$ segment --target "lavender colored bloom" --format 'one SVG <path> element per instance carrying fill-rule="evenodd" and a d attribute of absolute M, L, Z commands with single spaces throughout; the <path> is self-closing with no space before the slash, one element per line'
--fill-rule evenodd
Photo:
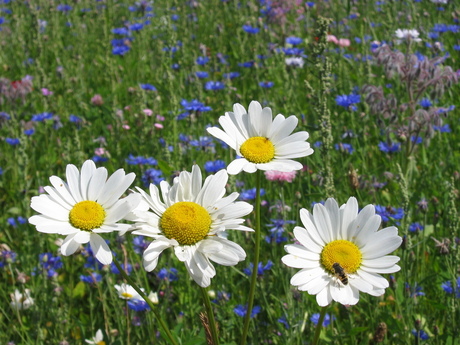
<path fill-rule="evenodd" d="M 224 73 L 223 76 L 225 79 L 233 79 L 239 77 L 241 74 L 238 72 L 228 72 L 230 73 Z"/>
<path fill-rule="evenodd" d="M 122 269 L 129 275 L 130 275 L 133 269 L 132 265 L 128 263 L 127 264 L 123 263 L 121 264 L 120 264 Z M 120 274 L 120 272 L 119 270 L 113 262 L 110 265 L 110 267 L 111 273 L 116 274 Z"/>
<path fill-rule="evenodd" d="M 241 317 L 245 317 L 247 313 L 247 305 L 243 306 L 244 305 L 237 305 L 234 309 L 235 314 Z M 261 311 L 261 307 L 259 306 L 254 306 L 251 312 L 251 318 L 253 318 Z"/>
<path fill-rule="evenodd" d="M 70 114 L 69 117 L 69 121 L 73 123 L 79 124 L 83 123 L 83 119 L 82 118 L 72 114 Z"/>
<path fill-rule="evenodd" d="M 258 263 L 258 267 L 257 272 L 258 276 L 262 276 L 265 272 L 271 269 L 273 265 L 273 262 L 270 260 L 269 259 L 266 265 L 265 263 L 265 265 L 261 262 Z M 252 274 L 253 268 L 254 267 L 253 263 L 250 263 L 248 267 L 244 269 L 243 270 L 244 273 L 249 276 Z"/>
<path fill-rule="evenodd" d="M 125 161 L 130 165 L 156 165 L 158 164 L 157 160 L 152 157 L 144 158 L 146 157 L 140 156 L 134 156 L 131 154 L 130 153 L 128 157 Z"/>
<path fill-rule="evenodd" d="M 282 50 L 285 55 L 292 56 L 299 56 L 303 54 L 304 50 L 303 48 L 291 47 L 293 48 L 282 48 Z"/>
<path fill-rule="evenodd" d="M 157 91 L 157 90 L 154 85 L 148 84 L 140 84 L 140 86 L 143 90 L 150 91 Z"/>
<path fill-rule="evenodd" d="M 129 30 L 134 31 L 141 31 L 139 30 L 143 29 L 144 25 L 141 23 L 135 23 L 130 25 L 129 26 Z"/>
<path fill-rule="evenodd" d="M 423 98 L 423 99 L 419 101 L 419 105 L 423 107 L 424 108 L 428 108 L 432 106 L 434 104 L 427 98 Z"/>
<path fill-rule="evenodd" d="M 283 316 L 278 319 L 277 322 L 278 322 L 284 325 L 287 330 L 288 328 L 289 330 L 290 326 L 286 318 L 287 317 L 283 315 Z"/>
<path fill-rule="evenodd" d="M 3 120 L 10 120 L 11 118 L 9 114 L 5 112 L 1 111 L 3 112 L 0 112 L 0 121 Z"/>
<path fill-rule="evenodd" d="M 189 101 L 182 99 L 181 104 L 186 112 L 205 112 L 210 111 L 213 109 L 211 107 L 207 106 L 206 106 L 201 102 L 200 102 L 196 99 Z"/>
<path fill-rule="evenodd" d="M 141 255 L 149 245 L 149 242 L 146 241 L 144 236 L 134 236 L 132 241 L 133 245 L 133 248 L 136 253 Z"/>
<path fill-rule="evenodd" d="M 390 153 L 399 152 L 401 149 L 401 144 L 399 143 L 391 143 L 379 142 L 378 146 L 381 151 L 386 153 Z"/>
<path fill-rule="evenodd" d="M 30 136 L 34 134 L 35 133 L 35 129 L 33 128 L 29 128 L 31 129 L 24 130 L 24 134 L 28 136 Z"/>
<path fill-rule="evenodd" d="M 131 299 L 127 301 L 127 303 L 128 307 L 132 310 L 139 312 L 150 310 L 150 308 L 148 304 L 143 300 L 135 299 Z"/>
<path fill-rule="evenodd" d="M 238 66 L 248 68 L 254 67 L 255 63 L 256 62 L 252 60 L 250 61 L 245 62 L 241 63 L 238 63 Z"/>
<path fill-rule="evenodd" d="M 209 73 L 205 71 L 197 71 L 195 74 L 197 78 L 198 78 L 202 79 L 207 78 L 209 77 Z"/>
<path fill-rule="evenodd" d="M 450 281 L 443 282 L 441 285 L 442 289 L 448 294 L 455 294 L 456 299 L 457 298 L 460 298 L 460 275 L 456 280 L 456 286 L 453 286 L 452 282 Z"/>
<path fill-rule="evenodd" d="M 198 140 L 190 140 L 189 144 L 191 145 L 189 146 L 195 147 L 199 150 L 204 150 L 207 148 L 212 148 L 216 145 L 215 144 L 212 137 L 204 136 L 200 136 Z"/>
<path fill-rule="evenodd" d="M 204 168 L 207 173 L 215 173 L 221 170 L 226 168 L 226 163 L 222 160 L 217 160 L 213 161 L 209 161 L 204 164 Z"/>
<path fill-rule="evenodd" d="M 322 325 L 323 327 L 327 327 L 331 322 L 331 321 L 336 319 L 335 318 L 334 316 L 331 317 L 327 312 L 324 318 Z M 310 321 L 316 326 L 318 323 L 320 318 L 320 314 L 318 313 L 316 313 L 311 316 Z"/>
<path fill-rule="evenodd" d="M 421 144 L 423 142 L 423 138 L 418 136 L 411 136 L 410 140 L 416 144 Z"/>
<path fill-rule="evenodd" d="M 403 218 L 404 216 L 404 212 L 403 208 L 386 207 L 379 205 L 375 205 L 375 209 L 376 213 L 377 214 L 381 216 L 383 222 L 387 222 L 391 219 L 395 220 L 399 220 Z"/>
<path fill-rule="evenodd" d="M 349 154 L 351 154 L 355 151 L 354 150 L 351 144 L 343 143 L 338 143 L 340 144 L 335 144 L 335 149 L 340 151 L 345 152 Z"/>
<path fill-rule="evenodd" d="M 112 52 L 112 54 L 117 55 L 123 55 L 127 53 L 130 49 L 130 47 L 126 45 L 119 45 L 121 46 L 117 46 L 113 47 Z"/>
<path fill-rule="evenodd" d="M 260 30 L 260 28 L 254 27 L 253 27 L 250 25 L 243 25 L 243 27 L 242 27 L 245 32 L 252 34 L 257 34 Z"/>
<path fill-rule="evenodd" d="M 104 157 L 95 155 L 91 158 L 95 163 L 103 163 L 109 160 L 109 158 L 108 157 Z"/>
<path fill-rule="evenodd" d="M 217 81 L 208 81 L 207 83 L 206 81 L 205 88 L 207 90 L 221 90 L 225 88 L 225 84 L 223 82 Z"/>
<path fill-rule="evenodd" d="M 141 178 L 142 181 L 145 187 L 148 187 L 150 184 L 159 185 L 161 181 L 165 180 L 163 176 L 162 177 L 162 172 L 163 171 L 152 168 L 150 168 L 145 171 Z"/>
<path fill-rule="evenodd" d="M 129 34 L 129 30 L 127 28 L 123 27 L 121 28 L 116 28 L 112 29 L 112 33 L 114 34 L 121 35 L 127 35 Z"/>
<path fill-rule="evenodd" d="M 44 270 L 48 278 L 50 278 L 54 277 L 58 275 L 56 271 L 57 270 L 63 267 L 63 263 L 60 256 L 53 256 L 52 253 L 41 253 L 43 254 L 39 254 L 39 260 L 42 270 Z"/>
<path fill-rule="evenodd" d="M 94 284 L 100 282 L 102 279 L 102 275 L 96 272 L 93 272 L 88 275 L 80 275 L 80 281 L 90 284 Z"/>
<path fill-rule="evenodd" d="M 12 146 L 16 146 L 20 144 L 20 140 L 17 138 L 11 138 L 7 137 L 6 139 L 5 137 L 5 142 Z"/>
<path fill-rule="evenodd" d="M 336 97 L 336 104 L 345 108 L 355 111 L 357 110 L 357 108 L 354 104 L 360 103 L 361 99 L 360 100 L 360 95 L 355 94 L 352 94 L 348 95 L 340 95 Z"/>
<path fill-rule="evenodd" d="M 2 268 L 6 266 L 11 263 L 13 263 L 16 261 L 17 255 L 18 254 L 13 251 L 5 250 L 0 252 L 0 268 Z"/>
<path fill-rule="evenodd" d="M 59 4 L 61 5 L 58 5 L 56 9 L 59 11 L 64 12 L 68 12 L 72 10 L 72 6 L 64 4 Z"/>
<path fill-rule="evenodd" d="M 446 124 L 442 126 L 434 126 L 433 128 L 438 131 L 442 133 L 451 133 L 452 131 L 449 125 L 450 124 Z"/>
<path fill-rule="evenodd" d="M 406 282 L 405 284 L 405 288 L 411 298 L 419 297 L 421 296 L 425 296 L 425 294 L 422 290 L 422 287 L 416 283 L 414 287 L 411 287 L 409 283 Z"/>

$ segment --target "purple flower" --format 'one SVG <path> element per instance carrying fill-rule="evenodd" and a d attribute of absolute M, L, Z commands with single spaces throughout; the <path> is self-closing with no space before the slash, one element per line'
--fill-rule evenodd
<path fill-rule="evenodd" d="M 357 110 L 357 108 L 354 104 L 360 103 L 360 95 L 355 94 L 352 94 L 348 95 L 340 95 L 336 97 L 336 104 L 345 108 L 355 111 Z"/>
<path fill-rule="evenodd" d="M 149 84 L 140 84 L 140 86 L 143 90 L 150 91 L 157 91 L 157 90 L 153 85 Z"/>
<path fill-rule="evenodd" d="M 197 71 L 195 74 L 197 78 L 198 78 L 202 79 L 207 78 L 209 77 L 209 73 L 205 71 Z"/>
<path fill-rule="evenodd" d="M 53 113 L 45 112 L 43 113 L 37 114 L 32 116 L 31 121 L 36 122 L 43 122 L 46 120 L 52 119 L 53 117 Z"/>
<path fill-rule="evenodd" d="M 113 47 L 112 52 L 112 54 L 117 55 L 123 55 L 127 53 L 130 49 L 130 47 L 126 45 L 121 45 Z"/>
<path fill-rule="evenodd" d="M 324 318 L 322 325 L 323 327 L 327 327 L 330 323 L 332 320 L 336 320 L 334 316 L 331 317 L 327 312 Z M 314 325 L 317 325 L 319 321 L 320 317 L 320 313 L 316 313 L 312 315 L 310 319 Z"/>
<path fill-rule="evenodd" d="M 0 268 L 2 268 L 11 263 L 13 263 L 15 262 L 17 257 L 17 253 L 7 250 L 5 250 L 0 252 Z"/>
<path fill-rule="evenodd" d="M 274 86 L 274 82 L 269 81 L 265 81 L 263 82 L 259 82 L 259 86 L 263 87 L 264 88 L 270 88 Z"/>
<path fill-rule="evenodd" d="M 235 314 L 241 317 L 245 317 L 245 316 L 247 313 L 247 305 L 243 306 L 244 305 L 237 305 L 234 309 Z M 261 307 L 259 306 L 254 306 L 251 312 L 251 318 L 253 318 L 261 311 Z"/>
<path fill-rule="evenodd" d="M 208 81 L 207 83 L 206 81 L 205 88 L 207 90 L 221 90 L 225 88 L 225 84 L 223 82 L 217 81 Z"/>
<path fill-rule="evenodd" d="M 139 31 L 145 26 L 141 23 L 135 23 L 130 25 L 129 26 L 129 30 L 134 31 Z"/>
<path fill-rule="evenodd" d="M 177 269 L 173 268 L 168 269 L 164 268 L 163 268 L 157 273 L 157 277 L 161 280 L 170 281 L 170 282 L 177 281 L 178 279 L 178 273 Z"/>
<path fill-rule="evenodd" d="M 256 193 L 256 188 L 251 188 L 253 189 L 243 190 L 240 194 L 239 199 L 244 201 L 253 200 L 255 199 Z M 262 189 L 260 189 L 260 194 L 261 196 L 265 195 L 265 191 L 262 187 Z"/>
<path fill-rule="evenodd" d="M 211 173 L 215 173 L 221 170 L 226 168 L 226 163 L 222 160 L 216 160 L 214 161 L 209 161 L 204 164 L 204 168 L 206 172 Z"/>
<path fill-rule="evenodd" d="M 20 140 L 17 138 L 11 138 L 7 137 L 6 139 L 5 137 L 5 142 L 12 146 L 16 146 L 20 144 Z"/>
<path fill-rule="evenodd" d="M 239 77 L 241 74 L 238 72 L 228 72 L 230 73 L 224 73 L 223 76 L 225 79 L 233 79 Z"/>
<path fill-rule="evenodd" d="M 33 128 L 29 128 L 31 129 L 24 130 L 24 134 L 28 136 L 30 136 L 34 134 L 35 133 L 35 129 Z"/>
<path fill-rule="evenodd" d="M 163 176 L 162 177 L 162 172 L 163 171 L 152 168 L 150 168 L 145 171 L 141 178 L 142 181 L 145 187 L 148 187 L 150 184 L 159 185 L 161 181 L 165 180 Z"/>
<path fill-rule="evenodd" d="M 150 308 L 148 304 L 143 300 L 135 299 L 131 299 L 127 301 L 127 303 L 128 307 L 132 310 L 139 312 L 150 310 Z"/>
<path fill-rule="evenodd" d="M 112 29 L 112 33 L 114 34 L 121 35 L 127 35 L 129 34 L 129 30 L 127 28 L 123 27 L 121 28 L 116 28 Z"/>
<path fill-rule="evenodd" d="M 128 158 L 124 160 L 130 165 L 156 165 L 158 164 L 157 160 L 152 157 L 145 158 L 142 156 L 134 156 L 131 154 L 129 154 Z"/>
<path fill-rule="evenodd" d="M 302 38 L 297 37 L 293 36 L 292 36 L 285 38 L 285 42 L 288 44 L 295 45 L 297 45 L 303 42 Z"/>
<path fill-rule="evenodd" d="M 421 330 L 415 330 L 415 329 L 411 331 L 411 332 L 414 336 L 423 340 L 425 340 L 429 339 L 429 336 L 425 331 Z"/>
<path fill-rule="evenodd" d="M 208 63 L 210 59 L 207 57 L 200 56 L 196 59 L 196 63 L 199 65 L 204 65 Z"/>
<path fill-rule="evenodd" d="M 442 133 L 451 133 L 452 131 L 449 125 L 450 124 L 446 124 L 442 126 L 434 126 L 433 128 L 438 131 Z"/>
<path fill-rule="evenodd" d="M 404 216 L 404 212 L 403 208 L 386 207 L 379 205 L 375 205 L 375 210 L 376 214 L 380 215 L 382 219 L 383 222 L 387 222 L 391 219 L 395 220 L 399 220 L 403 218 Z M 396 224 L 398 224 L 397 221 Z"/>
<path fill-rule="evenodd" d="M 345 152 L 349 154 L 351 154 L 355 151 L 354 150 L 351 144 L 343 143 L 338 143 L 340 144 L 335 144 L 335 149 L 340 151 Z"/>
<path fill-rule="evenodd" d="M 80 275 L 80 280 L 83 282 L 90 284 L 94 284 L 100 282 L 102 279 L 102 275 L 96 272 L 93 272 L 88 275 Z"/>
<path fill-rule="evenodd" d="M 257 272 L 258 276 L 262 276 L 263 275 L 265 271 L 267 271 L 271 269 L 273 265 L 273 262 L 270 260 L 269 259 L 266 265 L 265 263 L 265 265 L 261 262 L 258 263 L 258 267 Z M 249 276 L 252 274 L 253 268 L 254 267 L 253 263 L 250 263 L 248 267 L 244 269 L 243 270 L 244 273 Z"/>
<path fill-rule="evenodd" d="M 245 32 L 252 34 L 257 34 L 260 30 L 260 28 L 254 27 L 253 27 L 250 25 L 243 25 L 243 27 L 242 27 Z"/>
<path fill-rule="evenodd" d="M 391 143 L 379 142 L 378 146 L 381 151 L 386 153 L 390 153 L 399 152 L 401 148 L 401 144 L 399 143 Z"/>

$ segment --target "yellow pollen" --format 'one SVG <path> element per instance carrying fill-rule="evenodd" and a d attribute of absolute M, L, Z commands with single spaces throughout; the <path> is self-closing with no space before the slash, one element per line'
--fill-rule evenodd
<path fill-rule="evenodd" d="M 69 213 L 69 220 L 72 225 L 77 228 L 81 230 L 88 231 L 99 228 L 104 222 L 106 215 L 105 211 L 101 205 L 94 201 L 87 201 L 89 200 L 76 203 Z"/>
<path fill-rule="evenodd" d="M 131 294 L 126 292 L 122 292 L 121 295 L 123 297 L 127 299 L 130 299 L 134 296 Z"/>
<path fill-rule="evenodd" d="M 334 271 L 332 267 L 334 263 L 338 263 L 347 273 L 355 273 L 361 265 L 362 259 L 362 254 L 356 244 L 347 240 L 336 240 L 327 244 L 323 249 L 321 253 L 321 263 L 325 269 L 334 274 Z"/>
<path fill-rule="evenodd" d="M 275 154 L 275 148 L 272 142 L 268 138 L 262 137 L 251 137 L 244 142 L 240 147 L 240 151 L 244 158 L 253 163 L 268 163 L 274 158 Z"/>
<path fill-rule="evenodd" d="M 159 222 L 160 228 L 164 235 L 169 239 L 175 239 L 181 245 L 192 245 L 200 241 L 205 238 L 209 231 L 211 226 L 212 220 L 209 214 L 202 206 L 192 202 L 178 202 L 169 207 L 163 214 Z"/>
<path fill-rule="evenodd" d="M 106 345 L 105 341 L 102 340 L 102 341 L 97 342 L 97 345 Z"/>

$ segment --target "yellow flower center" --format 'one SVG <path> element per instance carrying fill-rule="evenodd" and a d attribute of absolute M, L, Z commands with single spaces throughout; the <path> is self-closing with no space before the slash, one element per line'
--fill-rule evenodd
<path fill-rule="evenodd" d="M 101 340 L 102 341 L 97 342 L 97 345 L 106 345 L 105 341 Z"/>
<path fill-rule="evenodd" d="M 126 299 L 130 299 L 134 296 L 133 295 L 127 292 L 123 292 L 122 291 L 121 296 Z"/>
<path fill-rule="evenodd" d="M 209 231 L 211 226 L 212 220 L 209 214 L 202 206 L 192 202 L 178 202 L 169 207 L 163 214 L 160 220 L 160 228 L 164 235 L 169 239 L 175 239 L 181 245 L 192 245 L 200 241 L 205 238 Z"/>
<path fill-rule="evenodd" d="M 323 249 L 321 253 L 321 263 L 324 267 L 327 270 L 334 274 L 333 264 L 337 263 L 348 273 L 355 273 L 358 269 L 362 261 L 362 254 L 358 247 L 352 242 L 345 240 L 336 240 L 327 244 Z"/>
<path fill-rule="evenodd" d="M 268 163 L 274 158 L 275 154 L 275 148 L 272 142 L 268 138 L 262 137 L 251 137 L 244 142 L 240 147 L 240 151 L 244 158 L 253 163 Z"/>
<path fill-rule="evenodd" d="M 75 204 L 69 214 L 69 220 L 72 225 L 80 230 L 89 231 L 100 227 L 104 222 L 106 215 L 104 208 L 96 202 L 87 200 Z"/>

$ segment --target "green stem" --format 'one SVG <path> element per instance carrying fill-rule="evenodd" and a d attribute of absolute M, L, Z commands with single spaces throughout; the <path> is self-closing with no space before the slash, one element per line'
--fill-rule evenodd
<path fill-rule="evenodd" d="M 153 303 L 148 297 L 138 286 L 127 274 L 115 258 L 114 259 L 114 263 L 120 273 L 123 277 L 139 294 L 149 306 L 156 318 L 161 327 L 168 338 L 171 344 L 178 345 L 177 341 L 175 340 L 168 327 L 164 320 L 163 320 L 156 307 Z"/>
<path fill-rule="evenodd" d="M 314 337 L 313 342 L 312 340 L 312 345 L 317 345 L 319 340 L 319 337 L 321 332 L 322 326 L 326 313 L 327 307 L 329 306 L 326 306 L 321 308 L 320 317 L 316 326 Z"/>
<path fill-rule="evenodd" d="M 254 258 L 251 279 L 249 294 L 248 298 L 247 311 L 244 321 L 243 332 L 241 341 L 241 345 L 245 345 L 246 343 L 252 311 L 254 303 L 255 290 L 257 281 L 260 250 L 261 235 L 260 224 L 260 203 L 261 205 L 260 196 L 261 172 L 257 169 L 256 176 L 256 188 L 255 211 L 255 239 Z"/>
<path fill-rule="evenodd" d="M 212 340 L 212 344 L 214 345 L 218 345 L 219 343 L 218 333 L 214 316 L 213 310 L 209 296 L 208 291 L 206 288 L 201 287 L 201 289 L 202 295 L 206 310 L 206 312 L 211 333 Z"/>

